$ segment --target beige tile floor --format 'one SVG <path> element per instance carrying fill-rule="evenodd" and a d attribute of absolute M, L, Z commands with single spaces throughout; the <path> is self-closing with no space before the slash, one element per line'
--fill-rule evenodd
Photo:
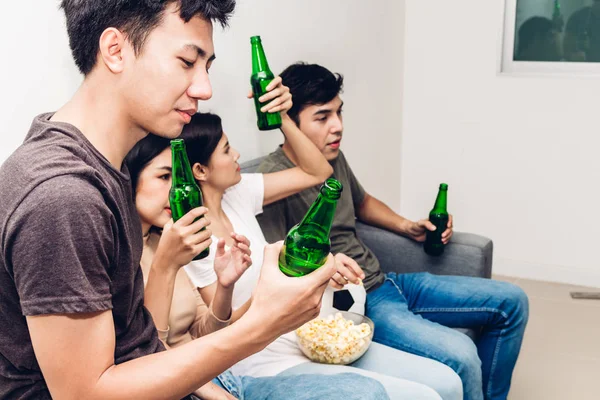
<path fill-rule="evenodd" d="M 600 289 L 593 289 L 582 287 L 499 276 L 494 276 L 495 279 L 508 281 L 517 284 L 527 292 L 530 302 L 530 316 L 520 356 L 513 375 L 512 387 L 508 399 L 513 400 L 600 400 L 600 300 L 572 300 L 569 291 L 600 291 Z"/>

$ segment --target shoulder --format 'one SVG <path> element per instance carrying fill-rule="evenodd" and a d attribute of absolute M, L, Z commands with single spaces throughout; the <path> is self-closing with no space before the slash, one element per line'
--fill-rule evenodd
<path fill-rule="evenodd" d="M 240 182 L 230 188 L 226 193 L 233 192 L 239 192 L 241 195 L 249 191 L 254 191 L 260 188 L 262 191 L 264 184 L 263 173 L 242 173 Z"/>
<path fill-rule="evenodd" d="M 275 172 L 287 169 L 294 167 L 293 163 L 289 160 L 280 146 L 278 149 L 267 156 L 263 159 L 258 168 L 257 171 L 263 173 L 268 173 Z"/>
<path fill-rule="evenodd" d="M 224 211 L 227 213 L 234 212 L 238 214 L 242 213 L 245 217 L 251 219 L 257 214 L 261 213 L 264 196 L 265 187 L 263 173 L 246 173 L 241 175 L 241 179 L 239 183 L 228 189 L 224 194 L 222 202 L 223 206 L 227 205 L 230 208 Z"/>
<path fill-rule="evenodd" d="M 95 185 L 84 176 L 75 174 L 65 174 L 52 177 L 42 182 L 33 188 L 27 195 L 22 204 L 29 204 L 48 209 L 52 209 L 58 213 L 72 212 L 71 206 L 76 207 L 80 213 L 85 213 L 90 206 L 105 208 L 106 205 L 100 188 Z"/>
<path fill-rule="evenodd" d="M 75 232 L 82 233 L 81 229 L 91 230 L 99 234 L 102 230 L 106 232 L 107 237 L 112 237 L 112 224 L 114 220 L 112 212 L 106 204 L 100 190 L 79 176 L 66 174 L 47 179 L 36 186 L 26 193 L 18 203 L 12 204 L 12 208 L 3 210 L 5 224 L 2 230 L 3 240 L 15 234 L 26 231 L 28 237 L 42 239 L 44 234 L 52 235 L 53 239 Z"/>
<path fill-rule="evenodd" d="M 99 177 L 99 171 L 89 163 L 87 152 L 74 141 L 57 134 L 57 139 L 48 139 L 40 138 L 26 142 L 11 155 L 0 168 L 0 201 L 3 205 L 0 212 L 9 212 L 18 205 L 26 198 L 36 197 L 42 200 L 62 199 L 67 203 L 87 197 L 90 193 L 99 194 L 101 183 Z"/>
<path fill-rule="evenodd" d="M 223 198 L 226 201 L 244 202 L 249 196 L 253 197 L 258 193 L 262 194 L 264 191 L 264 179 L 262 173 L 243 173 L 241 176 L 241 180 L 235 185 L 227 189 Z"/>

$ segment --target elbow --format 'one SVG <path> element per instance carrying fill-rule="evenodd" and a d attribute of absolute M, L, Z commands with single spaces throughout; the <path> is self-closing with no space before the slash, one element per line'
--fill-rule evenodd
<path fill-rule="evenodd" d="M 332 167 L 328 162 L 325 169 L 324 167 L 320 173 L 319 173 L 317 177 L 319 181 L 319 183 L 321 183 L 325 181 L 332 176 L 333 172 L 333 168 Z"/>

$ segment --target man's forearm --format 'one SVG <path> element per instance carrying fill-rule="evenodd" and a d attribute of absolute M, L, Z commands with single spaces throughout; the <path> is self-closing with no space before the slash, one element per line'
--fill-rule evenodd
<path fill-rule="evenodd" d="M 109 368 L 99 379 L 93 394 L 86 398 L 101 399 L 129 399 L 133 398 L 154 399 L 180 399 L 202 386 L 239 361 L 264 348 L 274 337 L 264 332 L 264 329 L 250 318 L 245 318 L 231 326 L 171 350 L 143 357 Z"/>
<path fill-rule="evenodd" d="M 319 177 L 319 181 L 323 181 L 328 178 L 332 173 L 332 167 L 319 150 L 312 142 L 298 127 L 288 115 L 282 115 L 282 130 L 295 156 L 297 162 L 297 166 L 301 168 L 304 172 L 315 177 Z"/>
<path fill-rule="evenodd" d="M 359 220 L 368 224 L 383 228 L 400 234 L 406 234 L 406 225 L 412 222 L 397 214 L 384 203 L 368 194 L 366 194 L 362 203 L 358 210 L 357 215 Z"/>
<path fill-rule="evenodd" d="M 231 321 L 232 323 L 238 320 L 247 312 L 250 307 L 252 303 L 252 298 L 249 299 L 249 300 L 240 307 L 232 312 Z"/>

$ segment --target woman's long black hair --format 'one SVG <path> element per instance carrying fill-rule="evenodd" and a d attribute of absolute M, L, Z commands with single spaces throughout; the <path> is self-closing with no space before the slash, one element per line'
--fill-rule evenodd
<path fill-rule="evenodd" d="M 179 138 L 184 139 L 189 160 L 192 166 L 197 163 L 207 166 L 211 156 L 217 146 L 223 135 L 221 118 L 217 115 L 210 113 L 197 113 L 192 118 L 190 122 L 184 128 Z M 141 172 L 153 159 L 170 146 L 170 139 L 150 134 L 135 145 L 125 158 L 125 163 L 130 173 L 133 193 L 135 194 L 139 178 Z"/>

